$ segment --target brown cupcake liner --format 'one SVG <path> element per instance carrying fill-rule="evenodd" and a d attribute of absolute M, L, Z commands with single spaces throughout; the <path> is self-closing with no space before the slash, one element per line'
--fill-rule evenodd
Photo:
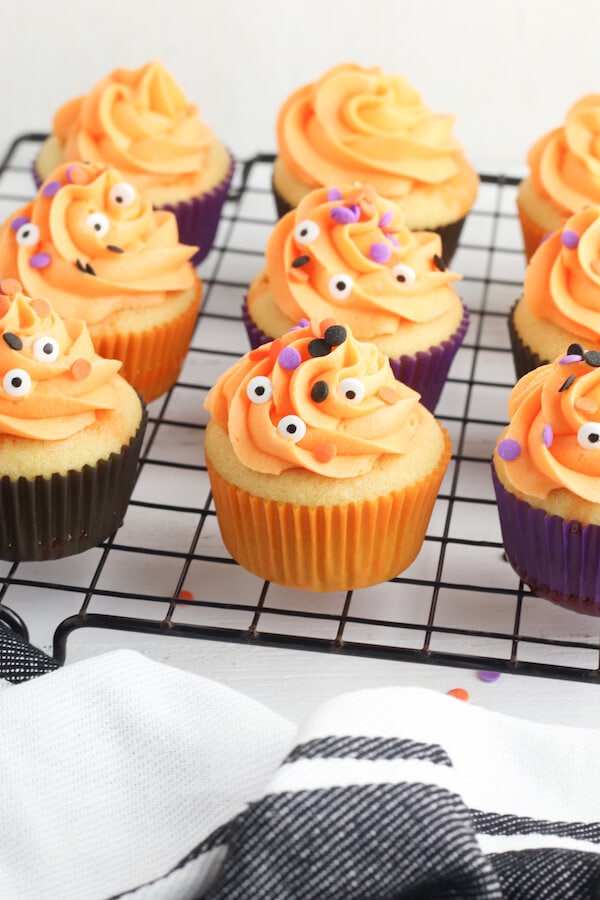
<path fill-rule="evenodd" d="M 532 350 L 522 339 L 519 335 L 514 324 L 515 303 L 511 309 L 508 318 L 508 327 L 516 375 L 517 380 L 529 372 L 541 365 L 549 363 L 550 359 L 544 359 Z"/>
<path fill-rule="evenodd" d="M 0 558 L 14 562 L 35 561 L 57 559 L 82 552 L 96 546 L 113 534 L 122 523 L 136 479 L 138 461 L 148 414 L 144 406 L 141 422 L 130 442 L 104 460 L 99 460 L 95 466 L 85 465 L 79 470 L 69 470 L 66 475 L 54 474 L 49 477 L 39 476 L 32 480 L 21 477 L 13 481 L 7 476 L 0 478 Z"/>
<path fill-rule="evenodd" d="M 311 507 L 263 499 L 233 485 L 218 474 L 208 458 L 207 465 L 219 525 L 225 545 L 235 560 L 258 577 L 285 586 L 323 592 L 353 590 L 386 581 L 403 571 L 413 562 L 422 546 L 433 507 L 451 455 L 450 440 L 444 431 L 444 451 L 435 469 L 421 482 L 391 494 L 341 506 Z"/>

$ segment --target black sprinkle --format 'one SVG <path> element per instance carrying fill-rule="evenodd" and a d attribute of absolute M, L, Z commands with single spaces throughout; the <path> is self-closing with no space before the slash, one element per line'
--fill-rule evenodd
<path fill-rule="evenodd" d="M 341 345 L 347 339 L 347 333 L 345 327 L 338 325 L 331 325 L 325 331 L 323 337 L 326 343 L 333 347 Z"/>
<path fill-rule="evenodd" d="M 563 392 L 567 390 L 571 386 L 575 380 L 575 375 L 571 373 L 566 379 L 560 387 L 558 392 Z"/>
<path fill-rule="evenodd" d="M 585 362 L 594 367 L 600 367 L 600 352 L 592 350 L 588 351 L 583 355 Z"/>
<path fill-rule="evenodd" d="M 321 403 L 327 398 L 329 391 L 328 384 L 324 381 L 317 381 L 312 387 L 310 396 L 313 401 L 317 403 Z"/>
<path fill-rule="evenodd" d="M 5 332 L 2 336 L 5 342 L 11 349 L 16 350 L 20 350 L 24 347 L 22 341 L 16 334 L 9 332 Z"/>
<path fill-rule="evenodd" d="M 575 355 L 584 356 L 584 352 L 583 347 L 577 343 L 573 343 L 569 345 L 567 351 L 567 355 Z"/>
<path fill-rule="evenodd" d="M 296 268 L 301 267 L 305 265 L 310 261 L 310 257 L 307 255 L 303 255 L 295 258 L 292 262 L 292 267 Z"/>
<path fill-rule="evenodd" d="M 85 264 L 85 272 L 94 276 L 96 275 L 96 274 L 93 268 L 90 264 L 89 262 Z"/>
<path fill-rule="evenodd" d="M 123 249 L 115 245 L 107 245 L 107 249 L 113 252 L 118 253 L 123 253 L 124 251 Z"/>
<path fill-rule="evenodd" d="M 85 267 L 78 258 L 76 261 L 76 265 L 79 270 L 83 272 L 87 271 L 86 270 Z"/>
<path fill-rule="evenodd" d="M 447 267 L 442 257 L 436 254 L 433 257 L 433 261 L 437 268 L 441 271 L 446 271 Z"/>
<path fill-rule="evenodd" d="M 328 355 L 331 351 L 331 346 L 324 340 L 320 338 L 315 338 L 309 342 L 308 351 L 311 357 L 318 357 Z"/>

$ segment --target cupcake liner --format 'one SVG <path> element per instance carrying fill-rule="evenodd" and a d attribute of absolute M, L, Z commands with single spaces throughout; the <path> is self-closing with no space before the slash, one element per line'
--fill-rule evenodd
<path fill-rule="evenodd" d="M 122 523 L 136 479 L 138 460 L 147 420 L 147 412 L 144 408 L 141 422 L 136 433 L 128 444 L 94 466 L 85 465 L 81 470 L 69 470 L 66 475 L 54 474 L 48 478 L 39 476 L 31 480 L 21 477 L 14 481 L 5 476 L 0 479 L 0 558 L 14 562 L 35 561 L 56 559 L 79 553 L 96 546 L 115 532 Z"/>
<path fill-rule="evenodd" d="M 394 375 L 397 379 L 417 391 L 421 396 L 421 403 L 433 413 L 441 394 L 452 362 L 463 340 L 469 325 L 470 316 L 467 308 L 463 303 L 463 316 L 460 324 L 454 334 L 440 344 L 427 350 L 389 360 Z M 255 325 L 248 310 L 247 302 L 245 299 L 242 306 L 242 319 L 246 328 L 250 344 L 253 349 L 273 339 Z"/>
<path fill-rule="evenodd" d="M 95 334 L 93 327 L 90 331 L 96 353 L 106 358 L 121 360 L 123 364 L 120 373 L 140 394 L 145 402 L 149 403 L 170 389 L 176 382 L 187 354 L 197 318 L 201 297 L 201 289 L 196 300 L 174 320 L 140 332 L 105 334 Z"/>
<path fill-rule="evenodd" d="M 450 458 L 451 448 L 448 436 L 444 431 L 444 451 L 435 469 L 419 483 L 388 495 L 341 506 L 311 507 L 266 500 L 234 486 L 218 474 L 207 458 L 207 464 L 218 521 L 224 543 L 234 559 L 258 577 L 285 586 L 323 592 L 352 590 L 383 582 L 397 575 L 411 564 L 421 548 L 436 497 Z"/>
<path fill-rule="evenodd" d="M 536 353 L 521 339 L 516 330 L 514 323 L 515 303 L 510 311 L 508 319 L 508 327 L 517 380 L 530 371 L 551 361 L 547 359 L 543 359 Z"/>
<path fill-rule="evenodd" d="M 524 245 L 524 251 L 528 262 L 535 251 L 549 231 L 547 228 L 542 228 L 531 220 L 525 212 L 521 204 L 517 200 L 517 208 L 520 222 Z"/>
<path fill-rule="evenodd" d="M 507 558 L 517 574 L 539 596 L 578 613 L 600 616 L 600 526 L 590 525 L 552 515 L 519 499 L 504 487 L 492 467 L 492 475 L 497 501 L 503 540 Z"/>

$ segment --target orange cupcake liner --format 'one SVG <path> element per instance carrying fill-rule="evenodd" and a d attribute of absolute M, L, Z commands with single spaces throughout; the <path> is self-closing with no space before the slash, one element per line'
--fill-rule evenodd
<path fill-rule="evenodd" d="M 147 404 L 169 390 L 176 382 L 187 354 L 199 311 L 202 291 L 198 290 L 198 295 L 188 308 L 172 321 L 143 331 L 95 335 L 92 330 L 92 338 L 96 352 L 103 357 L 123 361 L 120 373 L 138 392 Z"/>
<path fill-rule="evenodd" d="M 206 459 L 219 526 L 224 543 L 233 558 L 258 577 L 285 586 L 323 592 L 352 590 L 387 581 L 406 569 L 414 560 L 422 546 L 433 507 L 451 455 L 450 439 L 444 430 L 444 450 L 434 470 L 419 483 L 390 494 L 341 506 L 311 507 L 263 499 L 237 487 L 224 479 Z"/>

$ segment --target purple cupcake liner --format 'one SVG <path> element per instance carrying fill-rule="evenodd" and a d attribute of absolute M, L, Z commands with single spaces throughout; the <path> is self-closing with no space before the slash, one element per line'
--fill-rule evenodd
<path fill-rule="evenodd" d="M 510 311 L 508 319 L 508 327 L 512 352 L 517 380 L 529 372 L 541 365 L 549 363 L 550 359 L 543 359 L 536 353 L 521 339 L 516 330 L 514 323 L 515 303 Z"/>
<path fill-rule="evenodd" d="M 421 396 L 421 402 L 429 411 L 434 412 L 449 372 L 450 367 L 468 329 L 470 317 L 467 307 L 463 303 L 463 317 L 457 330 L 447 339 L 440 344 L 424 351 L 419 351 L 413 355 L 406 355 L 396 359 L 389 359 L 390 365 L 396 379 L 417 391 Z M 242 317 L 252 349 L 274 339 L 257 327 L 249 313 L 246 299 L 242 306 Z"/>
<path fill-rule="evenodd" d="M 503 542 L 508 560 L 517 574 L 537 595 L 574 612 L 600 617 L 600 526 L 590 525 L 552 515 L 519 499 L 504 487 L 492 466 L 492 478 L 496 495 Z"/>

